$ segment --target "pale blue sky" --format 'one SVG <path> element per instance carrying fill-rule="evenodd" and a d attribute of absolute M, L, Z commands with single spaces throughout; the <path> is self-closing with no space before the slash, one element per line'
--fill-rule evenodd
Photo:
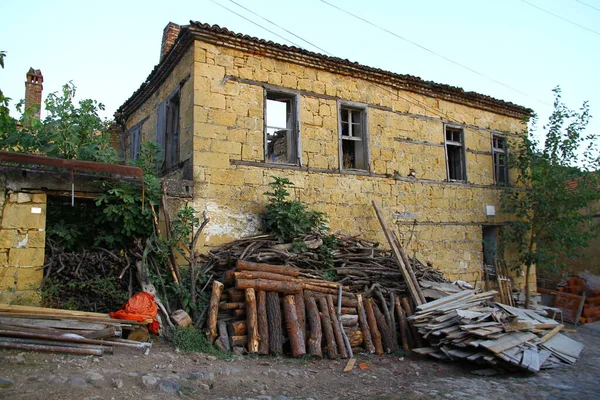
<path fill-rule="evenodd" d="M 597 76 L 600 65 L 600 0 L 454 0 L 387 1 L 327 0 L 332 3 L 500 82 L 527 94 L 523 95 L 440 58 L 343 13 L 318 0 L 293 1 L 259 0 L 235 0 L 240 4 L 339 57 L 399 73 L 415 75 L 427 80 L 453 85 L 532 108 L 545 120 L 551 108 L 551 89 L 558 84 L 563 88 L 564 98 L 571 107 L 577 107 L 585 100 L 590 100 L 592 115 L 598 115 L 589 128 L 596 132 L 600 132 L 600 80 Z M 24 96 L 25 73 L 31 67 L 42 69 L 44 77 L 44 94 L 56 91 L 70 79 L 78 86 L 78 98 L 96 98 L 107 106 L 107 118 L 138 88 L 158 61 L 163 28 L 170 21 L 181 24 L 194 20 L 226 27 L 233 31 L 288 44 L 282 39 L 222 8 L 210 0 L 180 1 L 109 1 L 97 2 L 75 1 L 0 1 L 0 50 L 7 50 L 6 66 L 0 73 L 0 88 L 15 102 Z M 240 8 L 228 0 L 215 1 L 313 51 L 320 51 Z M 593 31 L 583 29 L 531 6 L 527 2 L 547 10 Z"/>

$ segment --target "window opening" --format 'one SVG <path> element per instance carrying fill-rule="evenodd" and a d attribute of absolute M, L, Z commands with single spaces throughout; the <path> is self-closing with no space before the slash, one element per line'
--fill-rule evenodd
<path fill-rule="evenodd" d="M 353 169 L 366 170 L 368 166 L 365 129 L 365 117 L 366 113 L 364 109 L 355 109 L 342 107 L 340 110 L 340 126 L 341 130 L 340 134 L 342 157 L 342 169 Z"/>
<path fill-rule="evenodd" d="M 492 151 L 493 155 L 494 177 L 495 183 L 502 185 L 508 184 L 508 161 L 507 142 L 506 138 L 496 135 L 492 135 Z"/>
<path fill-rule="evenodd" d="M 449 180 L 458 180 L 465 181 L 466 179 L 464 144 L 464 134 L 462 129 L 449 127 L 447 126 L 445 130 L 445 143 L 447 162 L 447 172 Z"/>
<path fill-rule="evenodd" d="M 298 164 L 297 156 L 298 138 L 296 125 L 295 104 L 295 96 L 278 93 L 267 93 L 266 104 L 266 113 L 265 136 L 266 148 L 265 161 L 273 163 Z"/>

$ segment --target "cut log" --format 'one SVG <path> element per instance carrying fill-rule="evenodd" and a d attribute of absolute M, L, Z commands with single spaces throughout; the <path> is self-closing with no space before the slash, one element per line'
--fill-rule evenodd
<path fill-rule="evenodd" d="M 274 273 L 291 276 L 294 277 L 298 277 L 300 273 L 300 269 L 285 266 L 277 265 L 273 265 L 261 263 L 256 263 L 242 260 L 238 260 L 236 266 L 238 271 L 258 271 Z"/>
<path fill-rule="evenodd" d="M 240 336 L 230 336 L 230 341 L 231 347 L 242 346 L 243 346 L 247 345 L 248 341 L 248 337 L 247 335 L 244 335 Z"/>
<path fill-rule="evenodd" d="M 215 342 L 215 346 L 216 345 L 220 347 L 222 346 L 222 350 L 225 351 L 230 351 L 231 347 L 230 346 L 228 331 L 227 327 L 227 323 L 223 321 L 219 321 L 218 324 L 219 337 L 218 338 Z"/>
<path fill-rule="evenodd" d="M 381 307 L 380 312 L 382 309 L 388 331 L 391 335 L 392 340 L 394 344 L 397 343 L 396 332 L 395 325 L 392 318 L 392 313 L 390 313 L 386 300 L 380 290 L 376 289 L 374 292 L 381 303 Z M 384 347 L 386 343 L 385 340 L 385 336 L 381 326 L 379 326 L 380 331 L 382 334 L 382 336 Z M 378 306 L 374 300 L 373 305 Z"/>
<path fill-rule="evenodd" d="M 229 336 L 238 336 L 247 335 L 247 324 L 245 320 L 241 320 L 243 321 L 238 321 L 232 322 L 227 324 L 227 329 Z"/>
<path fill-rule="evenodd" d="M 290 343 L 291 352 L 293 357 L 298 357 L 306 354 L 305 343 L 301 339 L 301 330 L 298 322 L 297 309 L 295 303 L 295 296 L 291 295 L 284 296 L 284 317 L 286 322 L 286 326 Z"/>
<path fill-rule="evenodd" d="M 338 293 L 338 289 L 320 286 L 319 286 L 312 284 L 302 282 L 300 284 L 303 289 L 308 290 L 325 294 L 337 295 Z M 343 292 L 343 296 L 353 298 L 354 294 L 346 292 Z"/>
<path fill-rule="evenodd" d="M 341 314 L 344 315 L 357 315 L 357 311 L 356 307 L 342 307 L 341 310 Z M 343 299 L 342 302 L 343 304 Z M 337 304 L 336 305 L 337 307 Z"/>
<path fill-rule="evenodd" d="M 258 353 L 259 343 L 258 320 L 257 315 L 257 310 L 255 290 L 252 288 L 245 289 L 246 310 L 247 316 L 248 342 L 248 352 L 252 354 L 253 353 Z"/>
<path fill-rule="evenodd" d="M 328 358 L 333 359 L 337 358 L 337 346 L 335 340 L 331 319 L 327 302 L 327 298 L 321 296 L 318 300 L 322 326 L 325 339 L 325 348 Z"/>
<path fill-rule="evenodd" d="M 232 313 L 233 317 L 238 318 L 247 316 L 246 315 L 246 310 L 245 308 L 243 309 L 238 309 L 232 310 Z"/>
<path fill-rule="evenodd" d="M 298 282 L 302 280 L 292 276 L 275 273 L 262 271 L 235 271 L 234 274 L 236 279 L 261 279 L 277 281 L 294 282 Z"/>
<path fill-rule="evenodd" d="M 226 286 L 233 286 L 235 282 L 234 270 L 228 270 L 223 273 L 223 284 Z"/>
<path fill-rule="evenodd" d="M 384 353 L 382 341 L 381 334 L 378 328 L 377 323 L 373 309 L 372 299 L 364 299 L 364 306 L 365 310 L 373 344 L 375 348 L 375 354 L 380 355 Z"/>
<path fill-rule="evenodd" d="M 215 280 L 212 285 L 212 291 L 209 304 L 208 328 L 207 336 L 210 343 L 213 344 L 217 336 L 217 317 L 219 309 L 219 302 L 224 286 L 223 284 Z"/>
<path fill-rule="evenodd" d="M 343 326 L 348 327 L 354 327 L 358 326 L 358 315 L 342 315 L 341 319 Z"/>
<path fill-rule="evenodd" d="M 275 292 L 267 292 L 267 314 L 269 342 L 269 349 L 271 354 L 281 355 L 283 351 L 283 339 L 282 328 L 281 307 L 279 294 Z"/>
<path fill-rule="evenodd" d="M 260 279 L 237 279 L 235 282 L 236 288 L 245 290 L 246 289 L 252 288 L 257 291 L 262 290 L 268 292 L 276 292 L 288 295 L 291 294 L 295 294 L 299 293 L 302 289 L 301 285 L 297 283 L 292 282 L 276 281 Z"/>
<path fill-rule="evenodd" d="M 268 322 L 266 306 L 266 292 L 260 290 L 258 293 L 257 317 L 258 315 L 258 330 L 260 339 L 258 352 L 262 355 L 269 355 L 269 343 L 268 326 Z"/>
<path fill-rule="evenodd" d="M 420 299 L 422 304 L 426 303 L 426 300 L 424 296 L 423 292 L 415 275 L 414 271 L 410 262 L 404 250 L 400 244 L 397 237 L 392 230 L 392 235 L 400 253 L 402 259 L 414 285 L 417 293 Z"/>
<path fill-rule="evenodd" d="M 394 296 L 394 303 L 398 321 L 400 337 L 401 344 L 404 351 L 409 351 L 410 349 L 408 338 L 408 326 L 405 314 L 402 308 L 399 297 Z"/>
<path fill-rule="evenodd" d="M 299 339 L 302 343 L 306 343 L 306 317 L 304 296 L 303 291 L 299 291 L 301 292 L 295 295 L 295 303 L 298 321 L 299 331 Z"/>
<path fill-rule="evenodd" d="M 223 302 L 219 304 L 219 310 L 226 311 L 224 310 L 242 309 L 246 308 L 246 304 L 244 302 L 240 302 L 230 303 Z"/>
<path fill-rule="evenodd" d="M 357 307 L 358 311 L 359 323 L 362 333 L 364 346 L 367 351 L 372 354 L 375 353 L 375 348 L 373 344 L 368 323 L 363 300 L 361 295 L 357 295 Z"/>
<path fill-rule="evenodd" d="M 414 321 L 412 319 L 408 319 L 408 317 L 412 316 L 412 310 L 408 298 L 402 297 L 400 301 L 405 312 L 405 313 L 411 334 L 418 348 L 424 347 L 423 341 L 417 330 L 414 325 Z"/>
<path fill-rule="evenodd" d="M 322 330 L 321 321 L 315 297 L 311 296 L 305 296 L 306 314 L 310 331 L 307 343 L 307 350 L 310 355 L 315 358 L 322 358 L 322 351 L 321 344 Z"/>
<path fill-rule="evenodd" d="M 228 298 L 229 302 L 244 302 L 245 300 L 245 293 L 241 290 L 239 290 L 235 288 L 231 288 L 227 289 Z"/>
<path fill-rule="evenodd" d="M 357 347 L 362 345 L 363 343 L 363 334 L 361 330 L 353 330 L 351 331 L 346 331 L 351 346 L 353 347 Z"/>
<path fill-rule="evenodd" d="M 342 300 L 342 306 L 345 307 L 357 307 L 357 301 L 355 296 L 353 294 L 353 297 L 343 297 Z M 321 292 L 308 290 L 304 290 L 305 295 L 309 295 L 313 296 L 317 298 L 321 297 L 325 297 L 328 295 L 326 294 Z M 337 306 L 337 298 L 336 301 L 335 305 Z"/>
<path fill-rule="evenodd" d="M 340 321 L 337 317 L 332 296 L 327 296 L 327 304 L 329 313 L 331 320 L 333 331 L 334 336 L 337 347 L 337 351 L 341 358 L 348 358 L 348 355 L 340 326 Z"/>
<path fill-rule="evenodd" d="M 390 353 L 395 352 L 397 349 L 396 343 L 386 320 L 386 318 L 379 309 L 375 301 L 371 301 L 372 308 L 376 319 L 378 328 L 381 334 L 383 347 L 385 352 Z"/>

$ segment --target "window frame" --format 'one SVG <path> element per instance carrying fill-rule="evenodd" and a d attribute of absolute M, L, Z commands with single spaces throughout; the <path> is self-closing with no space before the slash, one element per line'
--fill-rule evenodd
<path fill-rule="evenodd" d="M 339 166 L 339 170 L 345 172 L 371 172 L 370 157 L 370 148 L 368 126 L 368 105 L 350 101 L 337 100 L 338 130 L 338 144 Z M 342 111 L 343 109 L 353 112 L 359 112 L 361 116 L 360 127 L 361 125 L 361 135 L 360 140 L 363 144 L 363 155 L 365 167 L 363 168 L 344 168 L 343 155 L 344 157 L 343 148 L 344 141 L 358 141 L 352 136 L 345 137 L 342 133 Z M 351 130 L 352 123 L 349 117 L 349 129 Z"/>
<path fill-rule="evenodd" d="M 265 164 L 303 166 L 302 165 L 301 137 L 300 133 L 301 131 L 300 114 L 300 96 L 298 92 L 279 88 L 275 89 L 268 88 L 264 88 L 263 95 L 263 160 Z M 292 103 L 290 107 L 291 111 L 291 120 L 290 122 L 291 128 L 285 128 L 289 129 L 292 136 L 292 141 L 295 142 L 295 147 L 293 144 L 291 149 L 295 152 L 294 157 L 294 162 L 288 162 L 282 163 L 269 160 L 268 142 L 267 107 L 267 101 L 270 100 L 269 97 L 274 95 L 280 95 L 289 98 Z"/>
<path fill-rule="evenodd" d="M 177 90 L 167 98 L 165 112 L 165 135 L 164 139 L 165 169 L 169 169 L 180 163 L 180 122 L 181 116 L 180 112 L 181 104 L 180 91 Z"/>
<path fill-rule="evenodd" d="M 492 133 L 491 136 L 492 162 L 493 169 L 494 183 L 502 186 L 509 185 L 509 168 L 508 164 L 509 160 L 509 156 L 508 141 L 506 136 L 496 133 Z M 496 159 L 496 155 L 504 155 L 505 159 L 504 165 L 502 166 L 497 165 Z M 498 175 L 498 168 L 502 168 L 504 177 L 504 181 L 500 181 Z M 503 144 L 503 147 L 495 147 L 495 140 L 497 139 L 501 140 Z"/>
<path fill-rule="evenodd" d="M 444 128 L 443 132 L 444 136 L 444 147 L 445 153 L 446 169 L 447 181 L 452 182 L 467 182 L 466 155 L 466 149 L 465 132 L 463 126 L 452 124 L 444 124 Z M 450 160 L 449 153 L 448 149 L 449 145 L 455 147 L 461 147 L 460 154 L 460 164 L 462 175 L 459 179 L 451 177 Z M 447 137 L 449 130 L 454 131 L 459 131 L 460 135 L 460 141 L 448 140 Z"/>

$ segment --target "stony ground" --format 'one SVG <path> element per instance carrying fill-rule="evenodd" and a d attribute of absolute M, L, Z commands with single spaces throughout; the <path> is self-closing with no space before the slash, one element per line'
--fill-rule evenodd
<path fill-rule="evenodd" d="M 346 361 L 318 361 L 280 358 L 240 357 L 224 360 L 201 354 L 179 353 L 165 343 L 156 343 L 148 356 L 136 351 L 124 350 L 100 358 L 94 357 L 0 351 L 0 399 L 78 399 L 82 400 L 139 399 L 225 399 L 230 400 L 369 399 L 600 399 L 600 323 L 577 327 L 577 332 L 569 335 L 574 339 L 583 341 L 586 346 L 582 357 L 574 367 L 551 370 L 535 374 L 509 374 L 484 377 L 473 375 L 474 366 L 439 362 L 413 355 L 376 357 L 359 355 L 359 362 L 367 365 L 366 369 L 355 368 L 351 373 L 342 373 Z"/>

